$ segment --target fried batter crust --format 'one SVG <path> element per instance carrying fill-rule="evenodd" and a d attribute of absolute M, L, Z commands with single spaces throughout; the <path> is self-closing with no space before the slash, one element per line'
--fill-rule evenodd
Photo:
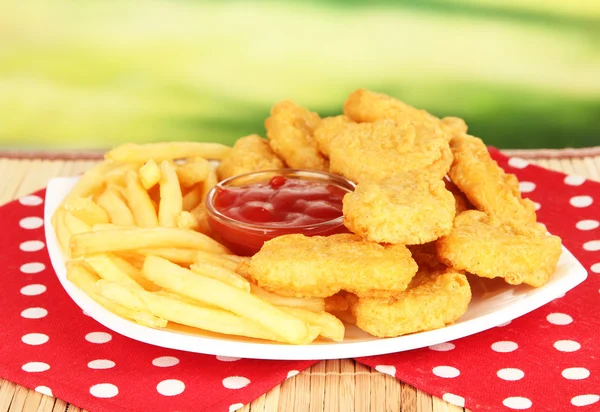
<path fill-rule="evenodd" d="M 454 156 L 454 160 L 449 172 L 450 179 L 466 196 L 471 203 L 478 209 L 504 222 L 518 225 L 536 222 L 534 203 L 530 200 L 521 198 L 518 180 L 514 175 L 505 173 L 491 157 L 485 145 L 481 139 L 467 135 L 452 138 L 450 145 Z"/>
<path fill-rule="evenodd" d="M 222 160 L 216 170 L 218 177 L 220 180 L 246 173 L 267 170 L 273 170 L 283 168 L 285 165 L 273 151 L 266 140 L 257 135 L 250 135 L 241 138 L 236 141 L 230 154 Z"/>
<path fill-rule="evenodd" d="M 317 143 L 313 135 L 314 131 L 320 120 L 318 115 L 296 105 L 290 101 L 283 101 L 276 104 L 272 109 L 270 117 L 266 119 L 265 124 L 270 145 L 274 152 L 285 161 L 287 165 L 293 168 L 328 171 L 328 163 L 326 159 L 319 151 Z"/>
<path fill-rule="evenodd" d="M 393 337 L 418 332 L 441 328 L 455 321 L 466 312 L 471 296 L 470 286 L 465 275 L 451 269 L 432 270 L 428 268 L 422 268 L 413 279 L 407 290 L 391 298 L 383 299 L 349 297 L 351 310 L 356 319 L 356 325 L 363 330 L 377 337 Z"/>
<path fill-rule="evenodd" d="M 407 248 L 402 245 L 382 245 L 364 240 L 358 236 L 350 234 L 338 234 L 325 237 L 319 236 L 307 237 L 300 234 L 279 236 L 266 242 L 260 251 L 252 257 L 248 269 L 248 276 L 260 286 L 268 290 L 285 296 L 306 297 L 329 297 L 344 289 L 363 297 L 374 296 L 385 297 L 404 291 L 417 271 L 417 266 Z"/>
<path fill-rule="evenodd" d="M 450 233 L 437 241 L 436 246 L 438 258 L 445 264 L 459 270 L 465 270 L 480 277 L 489 278 L 501 277 L 509 284 L 516 285 L 524 283 L 536 287 L 543 286 L 555 270 L 561 254 L 561 241 L 559 237 L 548 235 L 543 225 L 533 224 L 516 226 L 507 224 L 480 211 L 468 210 L 457 216 Z"/>
<path fill-rule="evenodd" d="M 446 188 L 443 179 L 416 171 L 403 174 L 379 181 L 366 181 L 358 183 L 355 191 L 345 195 L 343 201 L 344 224 L 352 232 L 375 242 L 410 245 L 421 244 L 433 241 L 450 232 L 455 215 L 455 198 Z"/>

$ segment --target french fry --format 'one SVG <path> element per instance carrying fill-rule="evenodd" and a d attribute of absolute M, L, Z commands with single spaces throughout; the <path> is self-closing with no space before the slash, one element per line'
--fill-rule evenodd
<path fill-rule="evenodd" d="M 274 305 L 281 307 L 290 307 L 303 309 L 315 312 L 320 312 L 324 311 L 325 307 L 324 299 L 320 298 L 304 298 L 288 297 L 269 292 L 262 288 L 254 284 L 250 283 L 251 293 L 256 296 Z"/>
<path fill-rule="evenodd" d="M 105 154 L 105 159 L 120 162 L 132 162 L 143 163 L 151 159 L 153 159 L 158 162 L 165 160 L 170 160 L 197 157 L 209 159 L 220 160 L 227 156 L 231 152 L 231 147 L 216 143 L 192 142 L 167 142 L 163 143 L 153 143 L 140 145 L 136 144 L 125 144 L 117 147 Z"/>
<path fill-rule="evenodd" d="M 186 211 L 181 211 L 176 218 L 176 227 L 183 229 L 190 229 L 195 230 L 199 228 L 199 219 L 194 215 Z"/>
<path fill-rule="evenodd" d="M 86 197 L 100 190 L 104 185 L 104 177 L 108 172 L 117 166 L 116 163 L 108 161 L 102 161 L 84 173 L 82 177 L 77 182 L 66 197 L 64 201 L 65 204 L 70 203 L 73 199 L 78 198 Z"/>
<path fill-rule="evenodd" d="M 131 229 L 95 231 L 73 235 L 70 241 L 71 256 L 76 257 L 97 253 L 125 251 L 147 248 L 171 248 L 196 249 L 221 254 L 230 253 L 224 246 L 207 236 L 197 232 L 175 228 L 158 228 L 137 228 Z"/>
<path fill-rule="evenodd" d="M 95 285 L 99 278 L 97 275 L 91 272 L 84 266 L 83 262 L 67 262 L 67 279 L 95 301 L 113 313 L 124 318 L 133 320 L 142 325 L 151 327 L 162 328 L 167 325 L 167 320 L 163 318 L 158 317 L 146 312 L 132 310 L 121 305 L 119 305 L 101 296 L 95 292 Z"/>
<path fill-rule="evenodd" d="M 108 213 L 101 207 L 90 198 L 92 197 L 87 197 L 83 198 L 73 198 L 69 203 L 65 203 L 65 209 L 75 217 L 90 225 L 101 223 L 109 223 L 110 219 Z"/>
<path fill-rule="evenodd" d="M 128 204 L 132 212 L 136 224 L 141 227 L 154 227 L 158 225 L 158 219 L 157 214 L 151 199 L 147 192 L 144 188 L 137 173 L 133 171 L 128 171 L 126 177 L 126 184 L 125 195 Z"/>
<path fill-rule="evenodd" d="M 141 275 L 141 267 L 143 263 L 140 258 L 140 265 L 136 267 L 133 263 L 126 259 L 120 256 L 109 254 L 110 258 L 113 265 L 132 279 L 146 290 L 151 291 L 157 291 L 161 290 L 161 288 Z"/>
<path fill-rule="evenodd" d="M 201 251 L 196 251 L 196 257 L 194 263 L 198 264 L 209 263 L 215 264 L 235 272 L 237 268 L 238 264 L 234 262 L 226 257 L 228 255 L 217 254 Z"/>
<path fill-rule="evenodd" d="M 133 279 L 115 263 L 112 256 L 108 254 L 96 254 L 92 255 L 84 256 L 84 261 L 96 272 L 99 277 L 103 279 L 120 283 L 127 286 L 141 290 L 143 290 L 143 287 Z"/>
<path fill-rule="evenodd" d="M 217 280 L 247 292 L 250 292 L 250 283 L 245 279 L 234 272 L 215 264 L 209 263 L 195 263 L 191 265 L 190 270 L 195 273 Z"/>
<path fill-rule="evenodd" d="M 204 181 L 202 187 L 201 204 L 204 204 L 206 200 L 207 196 L 209 192 L 218 182 L 218 180 L 215 169 L 211 168 L 208 175 Z"/>
<path fill-rule="evenodd" d="M 184 163 L 176 166 L 176 172 L 182 186 L 186 187 L 190 187 L 198 183 L 206 180 L 212 168 L 212 166 L 208 160 L 200 157 L 194 157 L 196 158 L 189 159 Z"/>
<path fill-rule="evenodd" d="M 295 307 L 294 308 L 288 307 L 280 307 L 286 312 L 298 318 L 303 320 L 311 325 L 317 326 L 321 328 L 320 335 L 326 338 L 332 339 L 333 341 L 340 342 L 344 339 L 345 328 L 341 320 L 326 312 L 315 312 Z"/>
<path fill-rule="evenodd" d="M 117 189 L 113 187 L 107 187 L 103 193 L 98 198 L 98 204 L 107 211 L 112 223 L 119 225 L 127 225 L 134 226 L 134 218 L 132 213 L 125 201 L 121 196 Z"/>
<path fill-rule="evenodd" d="M 199 301 L 220 307 L 259 324 L 271 331 L 285 342 L 303 344 L 309 343 L 310 336 L 309 325 L 305 322 L 291 315 L 263 300 L 229 285 L 213 279 L 198 275 L 164 259 L 153 256 L 148 256 L 145 261 L 142 270 L 144 276 L 163 288 Z"/>
<path fill-rule="evenodd" d="M 111 223 L 103 223 L 101 224 L 96 224 L 92 226 L 92 231 L 96 231 L 115 230 L 135 229 L 138 227 L 134 225 L 119 225 Z"/>
<path fill-rule="evenodd" d="M 68 230 L 65 223 L 64 216 L 66 212 L 64 208 L 60 207 L 61 208 L 57 209 L 52 219 L 52 223 L 56 233 L 57 239 L 62 250 L 66 254 L 70 257 L 69 243 L 71 235 Z"/>
<path fill-rule="evenodd" d="M 143 187 L 147 190 L 155 186 L 160 180 L 160 169 L 156 163 L 154 159 L 150 159 L 139 169 L 141 184 L 142 182 Z"/>
<path fill-rule="evenodd" d="M 91 227 L 87 223 L 76 217 L 68 211 L 66 211 L 63 216 L 65 225 L 67 229 L 71 235 L 81 233 L 87 232 L 91 231 Z"/>
<path fill-rule="evenodd" d="M 135 251 L 135 252 L 145 256 L 153 255 L 158 256 L 176 263 L 181 264 L 188 266 L 194 263 L 196 259 L 198 251 L 194 249 L 174 248 L 143 248 Z"/>
<path fill-rule="evenodd" d="M 160 165 L 161 176 L 159 184 L 160 186 L 160 199 L 158 217 L 159 225 L 165 227 L 176 227 L 176 219 L 182 210 L 182 193 L 178 178 L 173 165 L 168 161 L 164 160 Z"/>
<path fill-rule="evenodd" d="M 183 197 L 182 203 L 182 207 L 184 211 L 190 211 L 197 207 L 202 201 L 202 195 L 203 193 L 202 184 L 193 185 Z"/>
<path fill-rule="evenodd" d="M 125 163 L 117 166 L 113 169 L 107 172 L 104 178 L 107 185 L 111 185 L 115 186 L 119 188 L 125 186 L 126 182 L 126 176 L 127 172 L 132 171 L 136 171 L 141 167 L 135 163 Z"/>
<path fill-rule="evenodd" d="M 116 303 L 137 311 L 150 313 L 155 316 L 181 324 L 213 332 L 271 340 L 280 340 L 276 334 L 256 323 L 239 316 L 220 309 L 199 306 L 163 293 L 156 293 L 133 289 L 115 282 L 100 280 L 95 284 L 95 289 L 98 294 Z"/>

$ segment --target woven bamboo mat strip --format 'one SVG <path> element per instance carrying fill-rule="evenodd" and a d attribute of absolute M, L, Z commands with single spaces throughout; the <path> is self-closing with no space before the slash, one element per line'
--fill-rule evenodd
<path fill-rule="evenodd" d="M 270 412 L 277 411 L 310 412 L 352 411 L 357 412 L 396 412 L 460 412 L 464 409 L 447 403 L 386 375 L 350 360 L 333 360 L 320 362 L 293 378 L 289 379 L 244 407 L 241 412 Z M 88 157 L 84 160 L 43 160 L 38 158 L 18 159 L 0 157 L 0 205 L 20 196 L 45 187 L 50 179 L 57 176 L 71 176 L 83 172 L 97 161 Z M 0 379 L 0 412 L 81 412 L 78 407 Z M 593 180 L 600 181 L 600 152 L 594 149 L 574 157 L 559 156 L 555 153 L 539 152 L 548 156 L 536 158 L 517 153 L 520 157 L 527 157 L 530 162 L 549 169 L 585 176 Z"/>

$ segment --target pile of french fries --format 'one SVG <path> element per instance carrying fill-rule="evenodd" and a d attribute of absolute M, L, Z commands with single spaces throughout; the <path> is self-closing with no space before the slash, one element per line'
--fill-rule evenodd
<path fill-rule="evenodd" d="M 55 213 L 52 220 L 61 248 L 67 256 L 67 278 L 86 294 L 113 313 L 148 327 L 167 328 L 170 323 L 180 324 L 206 331 L 292 344 L 308 344 L 321 336 L 338 342 L 344 339 L 344 325 L 340 320 L 326 311 L 326 303 L 323 299 L 291 298 L 270 293 L 248 281 L 244 275 L 244 258 L 234 255 L 215 239 L 206 219 L 205 200 L 207 192 L 218 182 L 214 168 L 209 160 L 220 160 L 232 150 L 227 146 L 211 143 L 179 142 L 141 145 L 126 144 L 107 152 L 104 160 L 83 175 Z M 334 299 L 327 305 L 340 306 Z"/>

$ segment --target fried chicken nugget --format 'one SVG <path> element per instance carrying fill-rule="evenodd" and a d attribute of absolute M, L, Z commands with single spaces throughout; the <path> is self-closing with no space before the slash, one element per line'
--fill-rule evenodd
<path fill-rule="evenodd" d="M 453 194 L 446 189 L 443 179 L 416 170 L 378 181 L 363 181 L 357 184 L 355 191 L 344 195 L 343 202 L 344 225 L 351 231 L 373 242 L 410 245 L 421 244 L 433 241 L 450 232 L 455 215 L 455 200 Z"/>
<path fill-rule="evenodd" d="M 394 295 L 405 290 L 417 271 L 417 266 L 407 248 L 402 245 L 382 245 L 367 241 L 358 236 L 350 234 L 338 234 L 324 237 L 320 236 L 307 237 L 300 234 L 292 234 L 278 237 L 266 242 L 258 253 L 251 258 L 248 270 L 248 277 L 266 290 L 286 296 L 303 297 L 330 297 L 343 289 L 362 297 L 382 297 Z"/>
<path fill-rule="evenodd" d="M 276 104 L 272 109 L 270 117 L 266 119 L 265 124 L 270 145 L 274 152 L 292 168 L 319 170 L 328 171 L 328 163 L 326 159 L 319 151 L 318 145 L 313 135 L 314 130 L 321 120 L 318 115 L 296 105 L 290 101 L 283 101 Z"/>
<path fill-rule="evenodd" d="M 536 287 L 543 286 L 555 270 L 562 251 L 560 238 L 546 234 L 544 226 L 536 223 L 516 226 L 504 223 L 500 220 L 475 210 L 468 210 L 456 216 L 451 233 L 436 241 L 437 257 L 445 264 L 459 270 L 465 270 L 480 277 L 489 278 L 501 277 L 509 284 L 516 285 L 524 283 Z"/>
<path fill-rule="evenodd" d="M 280 169 L 286 166 L 273 151 L 266 140 L 257 135 L 249 135 L 238 139 L 234 145 L 232 150 L 220 163 L 216 170 L 219 180 L 220 180 L 246 173 L 259 171 Z"/>
<path fill-rule="evenodd" d="M 421 268 L 410 284 L 407 290 L 393 297 L 384 299 L 360 298 L 353 296 L 349 297 L 351 310 L 356 319 L 356 325 L 361 329 L 377 337 L 392 337 L 441 328 L 459 319 L 466 311 L 471 298 L 471 290 L 466 276 L 453 269 L 445 268 L 432 270 L 427 268 Z"/>
<path fill-rule="evenodd" d="M 360 182 L 364 180 L 378 180 L 416 169 L 420 169 L 437 176 L 441 179 L 448 171 L 452 162 L 452 155 L 447 141 L 439 136 L 429 135 L 417 136 L 414 125 L 409 122 L 401 123 L 391 120 L 379 120 L 372 123 L 349 123 L 341 125 L 339 132 L 329 143 L 330 168 L 331 172 L 340 174 L 355 182 Z"/>
<path fill-rule="evenodd" d="M 455 120 L 446 120 L 446 126 L 436 117 L 424 110 L 417 109 L 399 100 L 384 94 L 374 92 L 364 89 L 359 89 L 350 94 L 344 105 L 344 114 L 356 122 L 373 122 L 384 119 L 394 120 L 399 123 L 412 122 L 417 129 L 417 135 L 437 136 L 448 140 L 450 136 L 445 129 L 453 129 L 453 126 L 458 124 Z"/>
<path fill-rule="evenodd" d="M 353 123 L 351 119 L 343 114 L 339 116 L 322 118 L 321 122 L 316 127 L 314 131 L 314 136 L 317 142 L 319 150 L 324 156 L 329 157 L 331 143 L 335 137 L 341 133 L 345 133 L 348 129 L 344 126 Z"/>
<path fill-rule="evenodd" d="M 512 222 L 516 224 L 531 223 L 536 222 L 536 217 L 534 204 L 531 200 L 522 198 L 516 176 L 506 173 L 491 157 L 485 145 L 481 139 L 467 135 L 452 138 L 450 145 L 454 156 L 454 161 L 448 173 L 452 181 L 466 196 L 471 203 L 478 209 L 507 223 Z"/>

